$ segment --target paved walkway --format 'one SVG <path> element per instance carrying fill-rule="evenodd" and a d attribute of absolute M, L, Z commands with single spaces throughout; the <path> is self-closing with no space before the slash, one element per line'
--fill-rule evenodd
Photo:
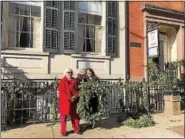
<path fill-rule="evenodd" d="M 67 138 L 184 138 L 184 137 L 176 133 L 169 130 L 169 128 L 174 127 L 172 126 L 184 125 L 184 114 L 183 114 L 179 116 L 168 117 L 162 114 L 155 114 L 157 115 L 153 115 L 153 117 L 156 123 L 156 126 L 138 129 L 137 129 L 119 125 L 121 124 L 116 123 L 116 118 L 112 118 L 101 122 L 101 129 L 100 127 L 90 130 L 85 131 L 83 135 L 77 135 L 72 132 L 71 122 L 68 122 L 68 130 L 71 131 L 71 132 Z M 51 138 L 55 137 L 56 138 L 62 138 L 62 137 L 59 132 L 60 127 L 59 124 L 54 125 L 52 129 L 50 126 L 46 126 L 46 124 L 34 124 L 36 125 L 32 125 L 21 128 L 13 129 L 6 131 L 1 132 L 1 137 L 4 138 L 23 138 L 27 137 L 28 138 Z M 83 122 L 80 123 L 83 125 Z"/>

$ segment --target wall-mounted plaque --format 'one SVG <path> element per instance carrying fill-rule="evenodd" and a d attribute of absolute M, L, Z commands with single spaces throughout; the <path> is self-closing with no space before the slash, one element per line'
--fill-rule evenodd
<path fill-rule="evenodd" d="M 141 47 L 141 43 L 135 42 L 130 42 L 130 47 Z"/>

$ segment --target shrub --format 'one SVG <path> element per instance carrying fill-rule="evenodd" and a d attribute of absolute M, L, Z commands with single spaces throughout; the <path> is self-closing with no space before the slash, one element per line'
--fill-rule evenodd
<path fill-rule="evenodd" d="M 131 117 L 130 117 L 121 123 L 124 125 L 135 128 L 139 128 L 153 126 L 155 124 L 151 116 L 145 115 L 140 116 L 138 119 L 135 119 Z"/>

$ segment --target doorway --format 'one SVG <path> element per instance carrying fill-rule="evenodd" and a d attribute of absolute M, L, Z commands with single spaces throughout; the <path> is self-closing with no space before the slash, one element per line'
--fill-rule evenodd
<path fill-rule="evenodd" d="M 164 70 L 165 62 L 169 61 L 168 60 L 168 56 L 167 41 L 167 35 L 165 33 L 161 33 L 160 31 L 159 38 L 159 47 L 158 49 L 159 53 L 157 57 L 152 58 L 152 61 L 157 65 L 160 70 Z"/>

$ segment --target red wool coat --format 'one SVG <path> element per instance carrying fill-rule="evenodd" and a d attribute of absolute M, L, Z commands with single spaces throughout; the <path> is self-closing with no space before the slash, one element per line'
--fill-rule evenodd
<path fill-rule="evenodd" d="M 59 93 L 59 110 L 61 115 L 69 115 L 76 114 L 77 104 L 77 102 L 76 101 L 72 102 L 70 102 L 70 98 L 74 95 L 76 100 L 79 96 L 79 92 L 77 86 L 77 82 L 75 78 L 73 78 L 69 81 L 66 77 L 65 75 L 65 77 L 61 79 L 59 85 L 58 89 Z"/>

